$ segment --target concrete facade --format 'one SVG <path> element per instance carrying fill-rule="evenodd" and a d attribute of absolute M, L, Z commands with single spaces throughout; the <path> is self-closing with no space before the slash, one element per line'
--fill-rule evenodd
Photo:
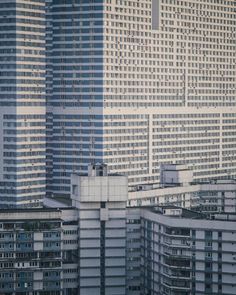
<path fill-rule="evenodd" d="M 0 194 L 3 206 L 39 206 L 46 190 L 47 196 L 70 196 L 70 181 L 72 173 L 86 173 L 88 163 L 103 162 L 109 164 L 111 171 L 127 175 L 130 185 L 149 184 L 160 181 L 160 167 L 164 164 L 186 164 L 191 168 L 195 180 L 224 179 L 235 178 L 235 142 L 236 125 L 235 102 L 235 4 L 234 0 L 195 2 L 188 0 L 134 0 L 130 1 L 112 0 L 79 1 L 75 0 L 41 0 L 37 1 L 11 0 L 7 1 L 1 0 L 0 19 L 2 26 L 0 55 L 2 75 L 0 81 L 1 106 L 0 117 L 2 124 L 0 131 Z"/>
<path fill-rule="evenodd" d="M 234 295 L 236 286 L 234 279 L 236 263 L 234 263 L 236 255 L 236 212 L 201 212 L 201 206 L 198 212 L 171 205 L 159 206 L 152 204 L 137 206 L 127 206 L 128 190 L 128 182 L 127 177 L 113 174 L 109 175 L 106 165 L 91 165 L 87 176 L 74 174 L 71 183 L 71 199 L 73 207 L 62 203 L 56 199 L 44 200 L 47 208 L 39 209 L 0 210 L 0 289 L 4 294 L 27 295 L 134 295 L 154 294 L 163 295 L 201 295 L 210 294 Z M 181 187 L 174 187 L 160 188 L 168 195 L 171 189 L 173 196 L 178 195 L 178 191 Z M 227 196 L 227 185 L 219 184 L 220 195 L 222 198 L 222 190 Z M 231 197 L 234 190 L 232 186 L 230 193 Z M 204 188 L 211 188 L 216 189 L 215 185 Z"/>
<path fill-rule="evenodd" d="M 143 229 L 142 242 L 144 246 L 143 251 L 144 258 L 141 264 L 143 290 L 141 294 L 197 295 L 214 294 L 234 294 L 236 287 L 234 279 L 233 280 L 236 265 L 235 260 L 236 253 L 235 248 L 236 237 L 235 226 L 235 215 L 226 215 L 215 216 L 215 220 L 209 220 L 194 213 L 191 215 L 190 211 L 184 211 L 184 209 L 168 208 L 162 208 L 159 212 L 154 210 L 142 210 L 141 215 Z"/>
<path fill-rule="evenodd" d="M 42 294 L 47 295 L 52 294 L 56 295 L 65 294 L 78 295 L 78 228 L 77 224 L 78 214 L 77 210 L 73 209 L 63 209 L 65 210 L 43 208 L 43 209 L 0 210 L 0 291 L 4 294 Z"/>
<path fill-rule="evenodd" d="M 9 208 L 17 206 L 29 207 L 38 207 L 42 204 L 46 188 L 46 171 L 45 167 L 46 153 L 46 103 L 45 96 L 46 92 L 45 81 L 45 33 L 46 27 L 45 4 L 44 0 L 33 1 L 15 0 L 6 1 L 0 0 L 0 21 L 1 25 L 0 44 L 0 70 L 1 74 L 0 83 L 0 170 L 0 208 Z"/>
<path fill-rule="evenodd" d="M 225 212 L 230 213 L 236 213 L 236 182 L 233 180 L 229 181 L 215 181 L 204 183 L 185 184 L 185 185 L 166 187 L 160 187 L 159 185 L 147 186 L 143 185 L 141 190 L 139 185 L 137 189 L 131 188 L 128 194 L 128 205 L 132 207 L 139 206 L 168 205 L 173 205 L 185 208 L 207 213 Z"/>
<path fill-rule="evenodd" d="M 109 176 L 107 172 L 107 167 L 103 165 L 90 165 L 88 176 L 82 176 L 72 175 L 72 204 L 79 209 L 79 217 L 78 224 L 80 233 L 79 242 L 79 277 L 80 295 L 112 294 L 121 295 L 126 293 L 126 213 L 127 191 L 127 178 L 124 176 Z"/>
<path fill-rule="evenodd" d="M 49 164 L 47 194 L 57 196 L 67 194 L 69 199 L 71 173 L 87 172 L 87 163 L 103 162 L 108 164 L 111 170 L 128 176 L 130 185 L 159 182 L 160 178 L 159 173 L 161 165 L 174 163 L 187 165 L 192 169 L 195 180 L 207 180 L 215 178 L 233 178 L 235 174 L 235 135 L 236 129 L 235 96 L 236 75 L 235 66 L 235 0 L 197 2 L 199 1 L 141 0 L 126 1 L 116 0 L 97 0 L 92 2 L 69 0 L 65 1 L 47 1 L 49 9 L 48 47 L 51 51 L 48 76 L 48 149 Z"/>

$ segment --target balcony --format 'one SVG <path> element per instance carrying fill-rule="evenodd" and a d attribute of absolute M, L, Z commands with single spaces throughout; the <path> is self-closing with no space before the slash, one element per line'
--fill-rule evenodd
<path fill-rule="evenodd" d="M 61 247 L 61 244 L 59 240 L 59 242 L 53 241 L 46 241 L 48 242 L 44 242 L 43 245 L 43 250 L 46 251 L 60 251 Z"/>
<path fill-rule="evenodd" d="M 12 294 L 14 290 L 14 286 L 13 283 L 3 282 L 5 283 L 0 283 L 0 289 L 2 294 L 5 294 L 6 291 L 6 293 L 10 292 L 8 293 Z"/>
<path fill-rule="evenodd" d="M 191 248 L 191 244 L 190 240 L 186 240 L 186 238 L 182 239 L 164 239 L 162 243 L 167 246 L 169 246 L 177 248 L 186 249 Z"/>
<path fill-rule="evenodd" d="M 5 243 L 9 242 L 14 241 L 14 234 L 12 233 L 1 233 L 0 236 L 0 241 Z"/>
<path fill-rule="evenodd" d="M 163 252 L 164 255 L 174 259 L 190 259 L 192 257 L 191 253 L 182 253 L 178 252 L 173 249 L 171 250 L 170 248 L 169 250 L 165 250 L 164 254 Z"/>
<path fill-rule="evenodd" d="M 32 252 L 33 250 L 33 243 L 19 243 L 17 244 L 16 245 L 16 251 L 19 252 Z"/>
<path fill-rule="evenodd" d="M 165 235 L 167 235 L 171 237 L 176 237 L 183 238 L 190 237 L 190 230 L 186 228 L 166 228 Z"/>
<path fill-rule="evenodd" d="M 51 282 L 49 281 L 54 282 L 59 281 L 61 280 L 61 276 L 60 271 L 55 271 L 49 272 L 51 271 L 46 271 L 45 273 L 44 271 L 43 280 L 43 281 L 47 282 L 45 281 Z"/>
<path fill-rule="evenodd" d="M 183 270 L 181 269 L 189 270 L 191 269 L 191 265 L 190 260 L 188 260 L 184 259 L 184 260 L 179 259 L 175 259 L 167 258 L 167 256 L 164 260 L 164 261 L 163 265 L 168 267 L 171 268 L 178 269 Z"/>
<path fill-rule="evenodd" d="M 169 269 L 167 274 L 167 272 L 163 272 L 163 276 L 165 276 L 169 278 L 170 279 L 175 279 L 186 280 L 190 280 L 191 276 L 190 271 L 178 270 L 180 271 L 176 270 L 172 270 L 170 269 Z"/>
<path fill-rule="evenodd" d="M 19 292 L 24 292 L 33 291 L 33 283 L 31 282 L 27 282 L 29 283 L 25 282 L 17 282 L 16 291 Z"/>
<path fill-rule="evenodd" d="M 7 274 L 9 273 L 5 274 L 5 275 L 0 277 L 0 285 L 2 282 L 6 283 L 10 283 L 14 281 L 13 273 L 9 274 L 11 273 Z"/>
<path fill-rule="evenodd" d="M 43 240 L 46 241 L 61 241 L 61 236 L 60 232 L 44 232 L 43 235 Z"/>
<path fill-rule="evenodd" d="M 44 290 L 52 291 L 56 290 L 60 290 L 61 289 L 61 285 L 60 281 L 47 281 L 49 282 L 44 282 L 43 287 Z"/>
<path fill-rule="evenodd" d="M 16 278 L 16 282 L 19 283 L 28 283 L 28 285 L 33 284 L 31 283 L 33 280 L 33 273 L 31 272 L 19 272 L 18 274 L 17 272 Z"/>
<path fill-rule="evenodd" d="M 28 234 L 24 233 L 19 233 L 21 234 L 17 234 L 16 237 L 16 241 L 19 242 L 29 242 L 33 241 L 33 234 L 31 233 L 26 233 Z"/>
<path fill-rule="evenodd" d="M 177 285 L 174 285 L 169 282 L 163 282 L 162 284 L 166 287 L 172 290 L 181 291 L 187 291 L 191 290 L 191 288 L 190 283 L 186 282 L 182 285 L 181 284 Z M 181 283 L 181 281 L 178 282 Z"/>

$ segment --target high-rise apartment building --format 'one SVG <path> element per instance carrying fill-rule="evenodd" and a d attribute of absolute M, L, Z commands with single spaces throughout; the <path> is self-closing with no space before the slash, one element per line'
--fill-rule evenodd
<path fill-rule="evenodd" d="M 0 166 L 1 202 L 9 205 L 17 203 L 23 205 L 35 201 L 39 203 L 45 192 L 45 162 L 47 167 L 47 194 L 56 196 L 70 193 L 70 175 L 74 172 L 86 172 L 88 163 L 105 162 L 113 171 L 128 174 L 130 185 L 158 182 L 160 164 L 176 163 L 187 164 L 193 171 L 195 179 L 200 180 L 211 178 L 229 178 L 235 175 L 236 120 L 235 105 L 236 84 L 235 41 L 235 0 L 212 1 L 168 0 L 45 0 L 34 1 L 14 0 L 7 1 L 0 0 L 1 42 L 1 140 L 1 161 Z M 45 117 L 45 99 L 47 106 L 47 121 Z M 45 154 L 45 132 L 48 140 Z"/>
<path fill-rule="evenodd" d="M 48 97 L 50 130 L 48 140 L 48 192 L 55 195 L 69 193 L 70 174 L 74 171 L 85 172 L 87 163 L 101 161 L 109 164 L 112 171 L 127 173 L 130 184 L 158 182 L 160 165 L 164 163 L 180 163 L 189 165 L 193 170 L 195 180 L 203 180 L 213 178 L 228 178 L 235 175 L 236 116 L 235 109 L 236 80 L 235 51 L 235 1 L 231 0 L 226 1 L 154 0 L 136 0 L 128 1 L 118 0 L 94 1 L 59 0 L 51 2 L 49 19 L 52 36 L 48 40 L 51 53 L 48 82 L 52 87 Z"/>
<path fill-rule="evenodd" d="M 94 162 L 102 162 L 103 156 L 103 40 L 103 5 L 102 1 L 49 1 L 47 6 L 48 12 L 48 30 L 47 47 L 52 51 L 48 54 L 47 67 L 47 79 L 48 91 L 47 95 L 48 109 L 47 115 L 48 121 L 47 175 L 48 191 L 57 195 L 66 193 L 69 194 L 70 186 L 70 176 L 72 172 L 87 172 L 87 163 Z"/>
<path fill-rule="evenodd" d="M 0 207 L 7 206 L 24 205 L 37 206 L 41 203 L 45 193 L 45 124 L 46 120 L 45 103 L 45 0 L 26 1 L 20 0 L 0 0 L 0 94 L 0 197 Z"/>

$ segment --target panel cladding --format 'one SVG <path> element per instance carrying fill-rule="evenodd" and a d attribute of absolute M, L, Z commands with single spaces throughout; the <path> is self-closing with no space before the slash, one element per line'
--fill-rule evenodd
<path fill-rule="evenodd" d="M 48 90 L 48 184 L 47 191 L 49 195 L 69 195 L 71 172 L 85 172 L 88 162 L 106 162 L 112 171 L 128 175 L 130 185 L 159 182 L 159 166 L 165 163 L 177 163 L 186 164 L 194 170 L 194 179 L 225 178 L 234 177 L 236 162 L 234 152 L 235 144 L 233 139 L 236 129 L 234 122 L 226 123 L 223 116 L 233 116 L 235 112 L 236 77 L 235 60 L 235 1 L 206 1 L 202 2 L 186 0 L 131 0 L 57 1 L 48 0 L 48 27 L 47 31 L 48 65 L 47 80 Z"/>
<path fill-rule="evenodd" d="M 85 201 L 80 203 L 79 212 L 79 222 L 80 234 L 79 247 L 80 267 L 79 282 L 81 294 L 99 294 L 103 295 L 116 294 L 125 294 L 125 270 L 126 266 L 125 255 L 126 239 L 125 206 L 125 202 L 87 202 Z M 105 207 L 109 212 L 108 214 L 109 218 L 105 221 L 101 220 L 101 216 L 99 216 L 103 207 Z M 123 218 L 119 216 L 122 212 Z"/>
<path fill-rule="evenodd" d="M 5 121 L 1 133 L 1 186 L 2 200 L 10 206 L 14 206 L 16 193 L 21 204 L 27 205 L 31 201 L 36 206 L 44 196 L 45 182 L 45 169 L 42 164 L 45 159 L 45 95 L 47 98 L 47 139 L 48 195 L 70 195 L 70 172 L 85 172 L 88 163 L 107 162 L 113 171 L 128 174 L 131 185 L 159 181 L 158 171 L 161 163 L 186 163 L 193 169 L 195 179 L 222 178 L 235 177 L 236 170 L 235 147 L 235 87 L 236 83 L 235 58 L 235 1 L 206 1 L 202 3 L 185 0 L 180 2 L 176 0 L 90 1 L 46 1 L 47 28 L 45 33 L 45 1 L 1 1 L 0 15 L 1 29 L 0 37 L 4 48 L 0 45 L 1 77 L 0 81 L 1 107 L 1 117 Z"/>
<path fill-rule="evenodd" d="M 129 184 L 151 183 L 159 181 L 159 169 L 161 164 L 166 163 L 187 164 L 194 172 L 194 179 L 205 180 L 211 178 L 229 178 L 235 175 L 234 135 L 236 126 L 233 122 L 227 123 L 221 119 L 225 116 L 234 116 L 236 86 L 235 49 L 235 1 L 207 1 L 201 3 L 190 1 L 170 1 L 145 0 L 141 1 L 106 1 L 105 36 L 106 41 L 104 52 L 104 161 L 109 164 L 111 170 L 129 175 Z M 159 21 L 158 31 L 153 29 L 153 20 Z M 159 4 L 159 11 L 155 8 Z M 156 12 L 160 18 L 155 17 Z"/>
<path fill-rule="evenodd" d="M 15 0 L 13 1 L 1 1 L 0 15 L 1 29 L 0 39 L 2 45 L 0 49 L 1 71 L 1 77 L 0 84 L 2 128 L 1 133 L 1 153 L 2 161 L 0 177 L 0 207 L 29 206 L 40 206 L 45 193 L 45 85 L 45 1 L 27 1 Z"/>
<path fill-rule="evenodd" d="M 86 172 L 88 163 L 102 162 L 103 154 L 103 122 L 102 118 L 103 108 L 103 47 L 104 43 L 103 32 L 103 0 L 89 1 L 81 1 L 75 0 L 63 1 L 59 0 L 57 1 L 48 1 L 47 5 L 48 17 L 50 24 L 47 30 L 47 47 L 50 52 L 48 55 L 48 70 L 47 74 L 48 96 L 48 111 L 49 125 L 47 140 L 47 153 L 49 166 L 47 176 L 48 181 L 47 190 L 48 195 L 70 195 L 70 176 L 72 172 Z"/>
<path fill-rule="evenodd" d="M 106 1 L 105 28 L 104 33 L 106 42 L 104 46 L 104 98 L 108 107 L 174 107 L 189 106 L 200 107 L 235 106 L 236 82 L 235 55 L 235 1 L 214 1 L 194 2 L 189 0 L 181 1 L 164 0 L 159 2 L 159 30 L 152 30 L 153 10 L 157 13 L 158 0 L 133 1 Z"/>
<path fill-rule="evenodd" d="M 194 219 L 181 216 L 175 217 L 162 215 L 158 213 L 148 214 L 142 211 L 141 223 L 143 228 L 141 242 L 145 246 L 143 249 L 141 264 L 142 273 L 141 280 L 141 294 L 154 294 L 158 295 L 165 294 L 191 294 L 193 290 L 195 294 L 234 294 L 235 284 L 232 280 L 232 273 L 234 273 L 235 261 L 235 248 L 228 245 L 235 244 L 235 223 L 225 219 L 220 220 Z"/>
<path fill-rule="evenodd" d="M 160 0 L 152 0 L 152 30 L 158 30 L 160 27 Z"/>

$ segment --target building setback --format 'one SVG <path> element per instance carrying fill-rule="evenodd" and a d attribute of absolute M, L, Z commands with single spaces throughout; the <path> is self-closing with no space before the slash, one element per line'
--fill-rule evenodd
<path fill-rule="evenodd" d="M 128 206 L 136 207 L 139 206 L 152 206 L 156 205 L 160 206 L 167 205 L 172 205 L 205 213 L 209 215 L 212 213 L 220 212 L 229 213 L 236 213 L 236 180 L 213 180 L 205 182 L 193 182 L 192 172 L 183 165 L 175 165 L 163 165 L 161 171 L 161 183 L 149 185 L 141 185 L 129 187 L 128 200 Z"/>

